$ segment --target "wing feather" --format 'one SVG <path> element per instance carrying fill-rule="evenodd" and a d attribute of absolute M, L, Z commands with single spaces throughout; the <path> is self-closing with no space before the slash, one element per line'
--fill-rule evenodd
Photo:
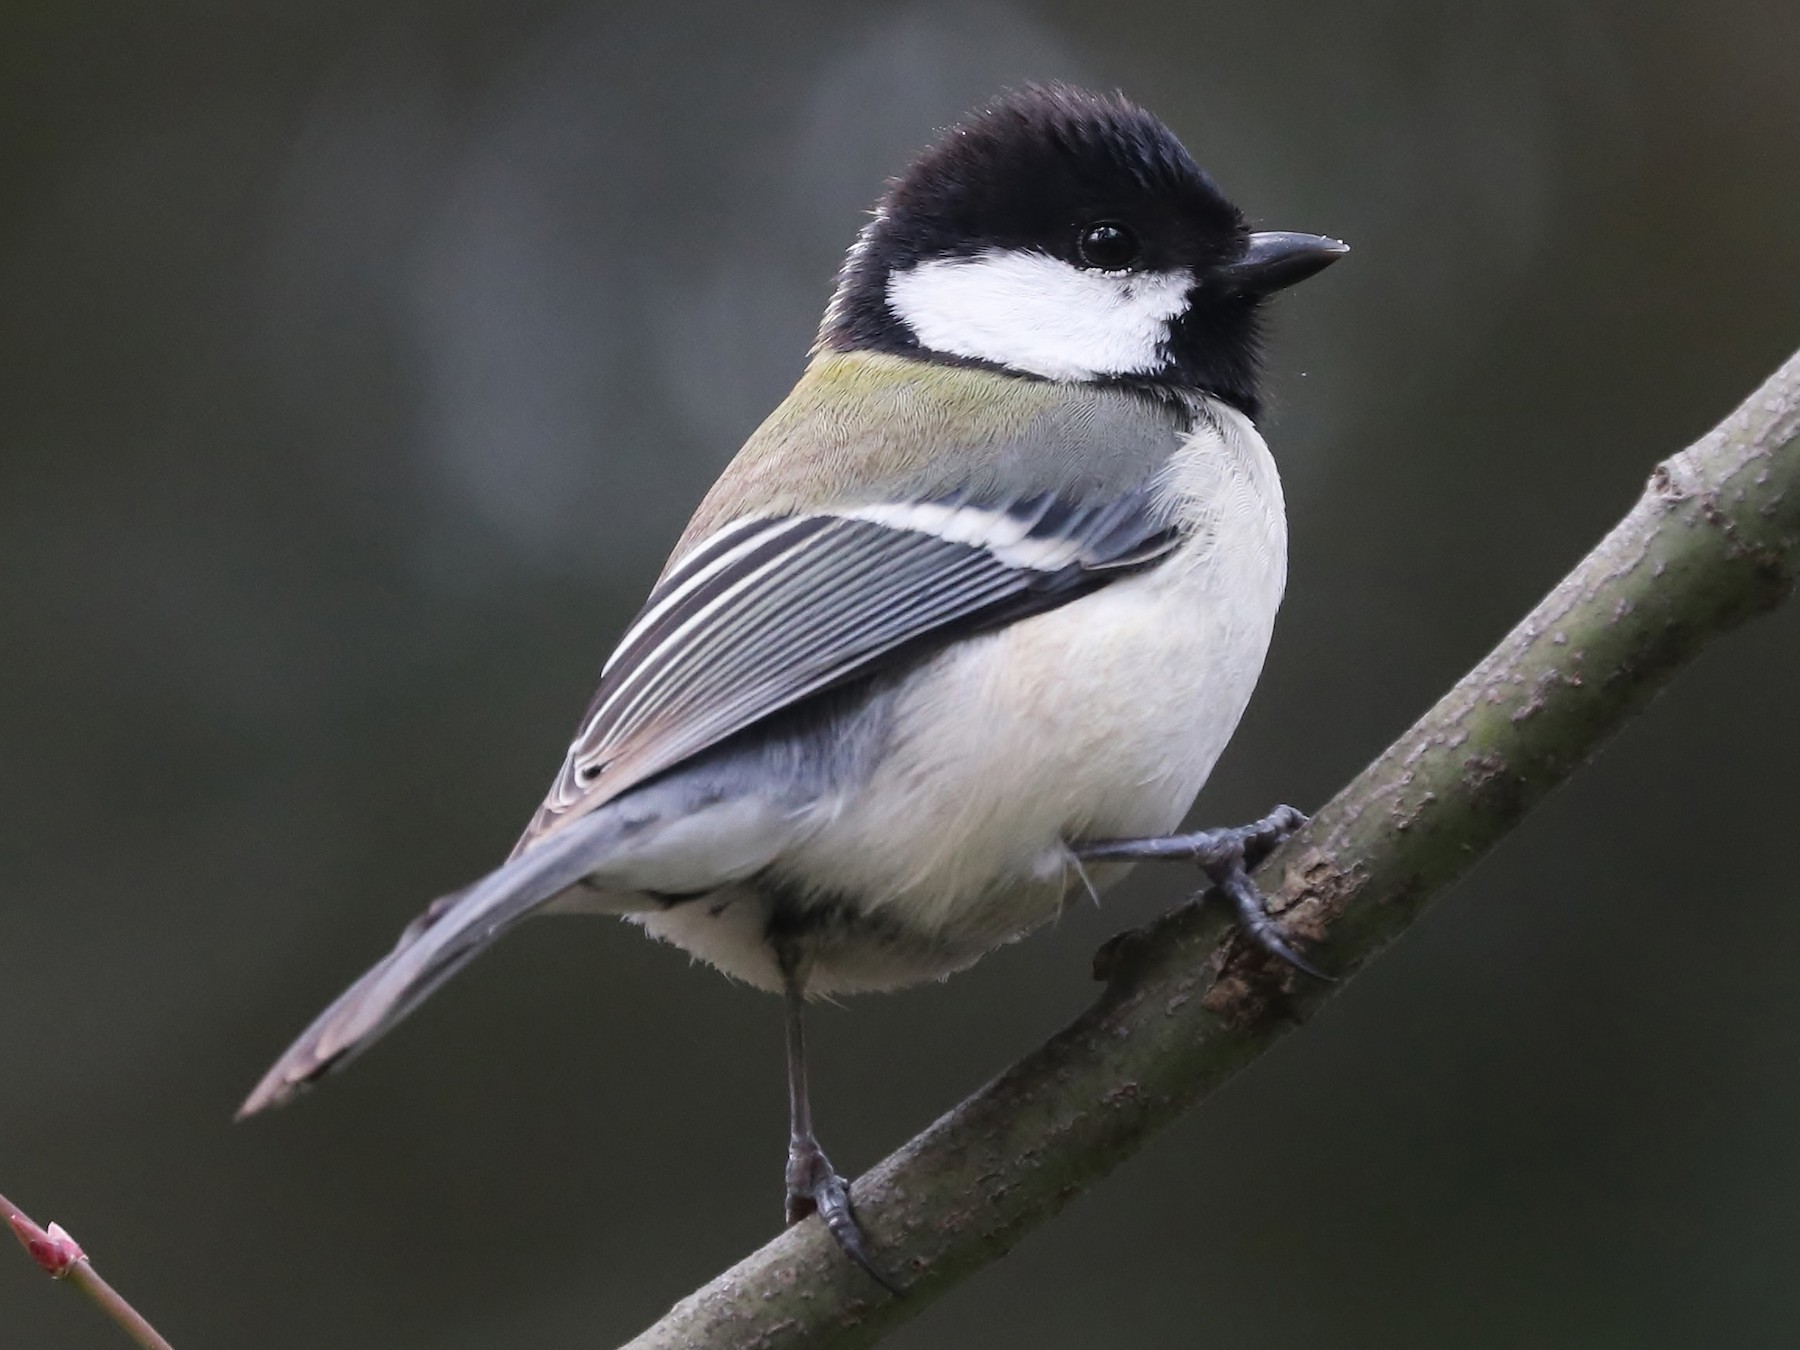
<path fill-rule="evenodd" d="M 606 665 L 599 688 L 551 792 L 514 852 L 522 851 L 605 801 L 802 699 L 971 635 L 1056 607 L 1116 578 L 1159 561 L 1179 540 L 1153 487 L 1095 505 L 1043 495 L 1005 505 L 958 499 L 738 521 L 698 544 L 668 571 Z"/>

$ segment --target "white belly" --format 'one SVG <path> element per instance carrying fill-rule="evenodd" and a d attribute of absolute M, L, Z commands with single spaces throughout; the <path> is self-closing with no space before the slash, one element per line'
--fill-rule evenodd
<path fill-rule="evenodd" d="M 819 807 L 816 827 L 805 831 L 782 867 L 839 896 L 858 896 L 858 910 L 879 923 L 933 940 L 923 957 L 846 950 L 839 961 L 823 950 L 809 984 L 818 991 L 890 986 L 945 973 L 1054 915 L 1074 877 L 1067 841 L 1169 833 L 1180 823 L 1234 731 L 1260 673 L 1285 581 L 1286 531 L 1279 482 L 1267 450 L 1248 420 L 1225 410 L 1219 427 L 1196 435 L 1171 466 L 1167 485 L 1195 530 L 1192 540 L 1161 565 L 1057 609 L 951 648 L 913 679 L 896 710 L 890 753 L 867 783 Z"/>

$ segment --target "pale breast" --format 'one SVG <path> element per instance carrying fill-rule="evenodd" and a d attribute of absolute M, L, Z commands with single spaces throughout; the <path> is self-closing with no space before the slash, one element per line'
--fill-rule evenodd
<path fill-rule="evenodd" d="M 1233 410 L 1216 406 L 1169 464 L 1164 481 L 1177 517 L 1193 531 L 1187 543 L 1160 566 L 1050 612 L 951 648 L 913 679 L 896 712 L 890 751 L 869 781 L 829 804 L 793 860 L 793 868 L 884 919 L 928 934 L 962 962 L 1054 914 L 1068 880 L 1066 840 L 1166 833 L 1179 825 L 1235 729 L 1261 670 L 1285 581 L 1286 529 L 1279 478 L 1254 425 Z M 828 969 L 814 975 L 821 987 L 831 983 Z"/>

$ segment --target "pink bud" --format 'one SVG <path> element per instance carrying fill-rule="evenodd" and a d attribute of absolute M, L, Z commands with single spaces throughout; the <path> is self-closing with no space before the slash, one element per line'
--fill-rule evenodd
<path fill-rule="evenodd" d="M 18 1211 L 9 1207 L 7 1217 L 15 1234 L 28 1253 L 46 1273 L 55 1278 L 63 1278 L 85 1255 L 80 1246 L 60 1224 L 52 1222 L 47 1230 L 38 1227 L 34 1222 Z"/>

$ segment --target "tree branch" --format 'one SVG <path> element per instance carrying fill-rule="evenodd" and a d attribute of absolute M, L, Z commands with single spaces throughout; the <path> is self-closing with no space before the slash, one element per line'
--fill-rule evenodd
<path fill-rule="evenodd" d="M 1273 911 L 1340 975 L 1352 974 L 1413 922 L 1428 901 L 1514 826 L 1715 637 L 1787 598 L 1800 565 L 1800 355 L 1794 356 L 1711 434 L 1657 467 L 1637 505 L 1492 653 L 1258 871 Z M 816 1220 L 797 1225 L 676 1306 L 627 1350 L 862 1346 L 871 1343 L 1011 1246 L 1140 1147 L 1151 1131 L 1205 1096 L 1304 1020 L 1340 986 L 1309 981 L 1227 936 L 1212 908 L 1187 905 L 1107 943 L 1094 963 L 1107 988 L 1088 1012 L 856 1182 L 853 1200 L 875 1249 L 908 1290 L 893 1299 L 841 1256 Z"/>

